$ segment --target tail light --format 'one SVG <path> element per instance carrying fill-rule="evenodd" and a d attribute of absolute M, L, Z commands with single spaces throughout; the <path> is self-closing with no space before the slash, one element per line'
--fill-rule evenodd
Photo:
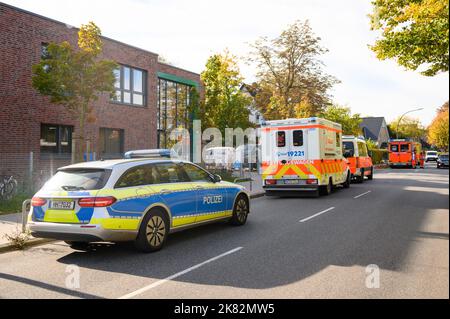
<path fill-rule="evenodd" d="M 265 184 L 268 185 L 276 185 L 277 181 L 276 183 L 276 180 L 272 179 L 267 179 L 266 181 L 265 179 Z"/>
<path fill-rule="evenodd" d="M 307 179 L 306 182 L 307 185 L 316 185 L 318 184 L 318 180 L 316 179 Z"/>
<path fill-rule="evenodd" d="M 45 205 L 47 201 L 46 199 L 38 197 L 33 197 L 31 201 L 31 206 L 36 207 L 40 207 Z"/>
<path fill-rule="evenodd" d="M 89 198 L 83 198 L 79 199 L 78 203 L 80 207 L 105 207 L 110 206 L 116 202 L 116 198 L 114 197 L 93 197 Z"/>

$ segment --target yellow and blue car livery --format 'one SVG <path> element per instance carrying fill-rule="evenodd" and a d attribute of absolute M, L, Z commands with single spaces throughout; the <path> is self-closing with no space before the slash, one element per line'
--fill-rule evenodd
<path fill-rule="evenodd" d="M 232 218 L 237 198 L 244 198 L 249 204 L 249 196 L 243 186 L 224 181 L 196 165 L 186 161 L 143 159 L 123 159 L 82 163 L 60 168 L 57 173 L 33 198 L 28 220 L 31 233 L 35 237 L 57 239 L 74 242 L 96 242 L 103 241 L 112 242 L 136 240 L 144 216 L 153 208 L 158 208 L 166 213 L 169 222 L 170 232 L 209 222 Z M 207 177 L 203 180 L 191 180 L 187 174 L 181 179 L 171 177 L 163 183 L 153 183 L 142 181 L 136 172 L 142 167 L 158 167 L 162 165 L 175 170 L 184 168 L 202 173 Z M 127 184 L 119 185 L 121 179 L 126 178 L 127 174 L 136 179 L 138 185 L 127 187 Z M 93 180 L 99 185 L 86 187 Z M 65 173 L 69 180 L 65 182 Z M 73 182 L 79 183 L 73 186 Z"/>

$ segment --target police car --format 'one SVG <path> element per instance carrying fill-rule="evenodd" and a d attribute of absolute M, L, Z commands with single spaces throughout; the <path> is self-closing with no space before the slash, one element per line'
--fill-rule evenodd
<path fill-rule="evenodd" d="M 136 247 L 145 252 L 152 252 L 161 249 L 165 242 L 169 233 L 215 221 L 227 220 L 234 225 L 245 225 L 250 208 L 249 196 L 244 187 L 221 180 L 220 176 L 213 174 L 190 162 L 180 160 L 132 158 L 128 159 L 100 161 L 76 164 L 61 168 L 57 172 L 32 199 L 31 209 L 29 215 L 29 224 L 31 233 L 34 237 L 64 240 L 74 248 L 84 248 L 89 242 L 106 242 L 135 241 Z"/>

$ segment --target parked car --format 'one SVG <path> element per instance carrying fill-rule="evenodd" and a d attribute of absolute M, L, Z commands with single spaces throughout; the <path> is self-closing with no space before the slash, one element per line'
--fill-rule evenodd
<path fill-rule="evenodd" d="M 243 186 L 220 180 L 220 176 L 213 174 L 190 162 L 173 160 L 143 159 L 123 159 L 82 163 L 60 168 L 57 172 L 33 197 L 29 214 L 29 225 L 31 233 L 34 237 L 64 240 L 73 248 L 85 248 L 89 242 L 109 242 L 134 241 L 137 248 L 144 252 L 153 252 L 162 248 L 169 233 L 210 222 L 227 220 L 234 225 L 244 225 L 250 212 L 249 197 Z"/>
<path fill-rule="evenodd" d="M 436 161 L 438 160 L 438 152 L 434 151 L 427 151 L 425 157 L 425 162 Z"/>
<path fill-rule="evenodd" d="M 442 154 L 438 156 L 437 163 L 437 168 L 449 167 L 449 154 Z"/>

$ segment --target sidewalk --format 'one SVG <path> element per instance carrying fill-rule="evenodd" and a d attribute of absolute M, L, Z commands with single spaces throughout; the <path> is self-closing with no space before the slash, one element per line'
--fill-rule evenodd
<path fill-rule="evenodd" d="M 5 237 L 6 234 L 10 235 L 15 234 L 22 231 L 22 214 L 20 213 L 16 213 L 14 214 L 0 215 L 0 246 L 4 244 L 8 244 L 8 240 Z"/>

